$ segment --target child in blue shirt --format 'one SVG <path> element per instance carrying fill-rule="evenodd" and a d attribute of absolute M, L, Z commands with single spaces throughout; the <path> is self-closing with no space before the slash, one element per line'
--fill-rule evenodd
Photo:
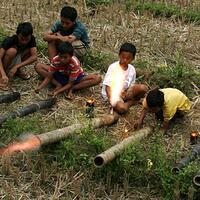
<path fill-rule="evenodd" d="M 62 8 L 60 15 L 60 20 L 56 21 L 49 32 L 45 33 L 44 38 L 45 41 L 48 42 L 48 48 L 49 58 L 51 59 L 57 55 L 57 47 L 60 42 L 70 42 L 72 45 L 74 49 L 74 55 L 79 58 L 86 52 L 86 50 L 89 46 L 89 39 L 86 28 L 81 22 L 76 20 L 77 18 L 77 12 L 75 8 L 70 6 L 66 6 Z"/>

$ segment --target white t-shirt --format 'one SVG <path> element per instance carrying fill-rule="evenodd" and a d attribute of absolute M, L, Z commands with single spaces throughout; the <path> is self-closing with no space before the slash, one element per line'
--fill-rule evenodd
<path fill-rule="evenodd" d="M 108 86 L 112 88 L 113 85 L 118 84 L 118 82 L 122 82 L 121 87 L 120 85 L 116 86 L 118 87 L 118 90 L 122 90 L 120 92 L 123 90 L 121 89 L 127 90 L 130 86 L 131 84 L 135 83 L 136 77 L 136 73 L 135 69 L 133 65 L 129 64 L 127 70 L 124 70 L 120 67 L 119 62 L 119 61 L 116 62 L 110 65 L 108 69 L 103 82 L 102 93 L 103 98 L 107 99 L 106 88 L 106 86 Z"/>

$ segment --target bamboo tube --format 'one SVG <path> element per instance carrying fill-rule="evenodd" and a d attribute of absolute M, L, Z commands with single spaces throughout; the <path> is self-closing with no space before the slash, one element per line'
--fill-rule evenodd
<path fill-rule="evenodd" d="M 199 188 L 200 186 L 200 171 L 193 177 L 193 181 L 194 185 L 198 186 Z"/>
<path fill-rule="evenodd" d="M 14 92 L 12 93 L 1 95 L 0 96 L 0 104 L 3 103 L 10 103 L 19 99 L 20 99 L 20 93 L 18 92 Z"/>
<path fill-rule="evenodd" d="M 192 150 L 190 154 L 190 155 L 187 156 L 181 159 L 175 166 L 175 167 L 172 168 L 172 172 L 176 173 L 180 171 L 180 170 L 186 166 L 191 162 L 198 158 L 198 157 L 200 153 L 200 146 L 199 144 L 195 146 Z"/>
<path fill-rule="evenodd" d="M 152 129 L 153 128 L 147 127 L 140 130 L 133 132 L 134 135 L 131 136 L 125 139 L 118 144 L 115 145 L 110 148 L 102 153 L 98 155 L 94 158 L 94 165 L 97 167 L 101 167 L 103 166 L 114 159 L 117 156 L 126 148 L 127 148 L 127 146 L 136 141 L 140 141 L 142 138 L 146 137 L 151 133 Z"/>
<path fill-rule="evenodd" d="M 10 118 L 22 117 L 35 112 L 41 109 L 43 109 L 51 107 L 55 104 L 55 98 L 48 98 L 50 99 L 43 100 L 32 104 L 22 108 L 16 111 L 6 114 L 2 116 L 0 116 L 0 124 L 1 124 L 6 121 Z"/>
<path fill-rule="evenodd" d="M 88 124 L 89 123 L 84 124 L 78 123 L 70 126 L 55 130 L 45 133 L 36 136 L 39 138 L 41 145 L 44 145 L 54 143 L 66 138 L 70 135 L 78 130 L 84 129 L 84 128 L 88 127 Z M 98 127 L 110 125 L 116 122 L 119 118 L 120 117 L 116 114 L 113 115 L 109 114 L 101 117 L 92 119 L 89 124 L 89 126 L 90 126 L 94 128 L 98 128 Z"/>

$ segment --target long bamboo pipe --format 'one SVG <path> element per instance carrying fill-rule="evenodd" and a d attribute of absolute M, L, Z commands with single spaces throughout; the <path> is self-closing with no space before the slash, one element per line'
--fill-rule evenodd
<path fill-rule="evenodd" d="M 81 130 L 85 128 L 89 125 L 94 128 L 110 125 L 118 121 L 119 117 L 120 116 L 115 113 L 114 115 L 108 114 L 101 117 L 92 119 L 89 123 L 81 124 L 83 123 L 77 123 L 70 126 L 55 130 L 45 133 L 38 135 L 35 136 L 40 140 L 41 145 L 51 144 L 66 138 L 71 134 L 78 130 Z"/>
<path fill-rule="evenodd" d="M 114 159 L 117 156 L 126 148 L 127 148 L 127 146 L 136 141 L 140 141 L 142 138 L 146 137 L 151 133 L 152 129 L 151 127 L 147 127 L 142 129 L 141 129 L 137 131 L 134 131 L 132 136 L 130 136 L 122 141 L 120 143 L 113 146 L 107 150 L 102 153 L 98 155 L 94 158 L 94 165 L 97 167 L 101 167 L 103 166 Z"/>
<path fill-rule="evenodd" d="M 13 119 L 18 117 L 22 117 L 35 112 L 41 109 L 49 108 L 53 106 L 54 105 L 56 101 L 55 98 L 48 98 L 50 99 L 42 100 L 40 101 L 24 107 L 20 109 L 4 115 L 0 116 L 0 124 L 1 124 L 11 118 Z"/>
<path fill-rule="evenodd" d="M 191 162 L 198 158 L 198 157 L 200 154 L 200 146 L 198 143 L 192 150 L 189 155 L 188 155 L 183 158 L 172 168 L 172 172 L 174 173 L 178 173 L 181 169 L 185 167 Z"/>
<path fill-rule="evenodd" d="M 57 142 L 66 138 L 78 130 L 81 130 L 87 127 L 88 127 L 88 125 L 94 128 L 98 128 L 98 127 L 110 125 L 114 123 L 119 119 L 119 115 L 115 113 L 114 115 L 109 114 L 101 117 L 92 119 L 89 123 L 77 123 L 70 126 L 55 130 L 45 133 L 37 135 L 32 135 L 28 136 L 21 141 L 15 142 L 12 143 L 7 145 L 7 147 L 1 148 L 0 151 L 0 155 L 9 155 L 22 151 L 26 151 L 26 152 L 34 150 L 39 148 L 43 145 L 45 145 Z"/>
<path fill-rule="evenodd" d="M 19 99 L 20 99 L 20 93 L 18 92 L 12 92 L 12 93 L 0 95 L 0 104 L 5 103 L 10 103 Z"/>

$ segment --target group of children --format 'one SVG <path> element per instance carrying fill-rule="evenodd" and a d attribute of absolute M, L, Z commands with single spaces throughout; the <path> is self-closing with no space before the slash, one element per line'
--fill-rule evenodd
<path fill-rule="evenodd" d="M 72 98 L 74 91 L 97 85 L 101 82 L 101 76 L 96 74 L 86 74 L 83 69 L 79 60 L 85 53 L 89 47 L 89 38 L 85 27 L 81 22 L 77 20 L 77 12 L 75 8 L 68 6 L 62 8 L 60 15 L 60 20 L 56 21 L 49 32 L 45 33 L 43 38 L 48 44 L 48 53 L 51 65 L 47 65 L 43 63 L 36 63 L 35 68 L 36 72 L 44 79 L 35 90 L 37 93 L 51 82 L 56 87 L 48 94 L 54 96 L 64 92 L 68 98 Z M 140 128 L 147 113 L 148 112 L 155 113 L 155 116 L 163 122 L 162 126 L 165 131 L 168 129 L 169 123 L 175 116 L 180 115 L 184 112 L 190 110 L 190 104 L 189 100 L 181 91 L 172 88 L 156 89 L 149 91 L 147 86 L 143 84 L 136 84 L 136 71 L 134 67 L 131 63 L 134 59 L 136 54 L 136 47 L 130 43 L 125 43 L 121 45 L 119 52 L 119 61 L 110 65 L 103 81 L 102 94 L 103 98 L 110 103 L 112 109 L 120 114 L 126 113 L 131 106 L 137 103 L 142 103 L 143 107 L 140 117 L 134 128 Z M 3 90 L 15 75 L 25 79 L 31 78 L 20 69 L 25 66 L 31 64 L 37 60 L 37 51 L 35 38 L 33 35 L 33 28 L 30 22 L 26 22 L 18 25 L 16 34 L 10 37 L 5 38 L 0 47 L 0 86 Z"/>

